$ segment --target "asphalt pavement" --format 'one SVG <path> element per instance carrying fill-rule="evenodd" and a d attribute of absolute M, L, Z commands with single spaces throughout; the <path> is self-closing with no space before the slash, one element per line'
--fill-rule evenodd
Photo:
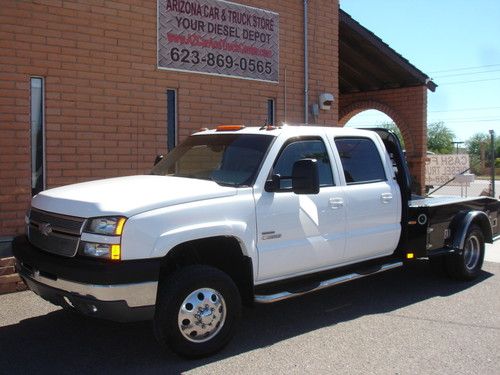
<path fill-rule="evenodd" d="M 489 244 L 483 273 L 476 281 L 469 283 L 453 281 L 432 270 L 426 262 L 417 262 L 405 269 L 397 269 L 288 301 L 245 309 L 236 336 L 226 349 L 211 358 L 188 361 L 160 349 L 153 336 L 150 322 L 122 324 L 88 318 L 65 312 L 29 292 L 24 292 L 0 296 L 0 373 L 5 374 L 160 374 L 188 373 L 193 374 L 475 374 L 500 374 L 500 240 L 493 246 Z"/>

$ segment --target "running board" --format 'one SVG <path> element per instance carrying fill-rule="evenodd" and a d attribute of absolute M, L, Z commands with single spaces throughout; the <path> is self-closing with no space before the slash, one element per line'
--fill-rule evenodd
<path fill-rule="evenodd" d="M 274 294 L 268 295 L 255 295 L 253 300 L 257 303 L 264 303 L 264 304 L 277 302 L 283 300 L 292 298 L 313 292 L 358 279 L 371 275 L 397 268 L 402 266 L 404 262 L 396 262 L 382 265 L 381 267 L 374 271 L 369 273 L 352 273 L 344 275 L 331 279 L 320 282 L 317 286 L 311 289 L 304 291 L 293 292 L 285 291 Z"/>

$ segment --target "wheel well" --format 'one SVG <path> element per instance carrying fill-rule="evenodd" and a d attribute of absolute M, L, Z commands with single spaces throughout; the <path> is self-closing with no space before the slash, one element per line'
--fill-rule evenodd
<path fill-rule="evenodd" d="M 452 222 L 451 226 L 453 235 L 453 239 L 451 244 L 453 248 L 462 249 L 463 247 L 467 232 L 472 225 L 476 225 L 480 228 L 482 232 L 484 237 L 484 241 L 488 243 L 492 243 L 492 231 L 491 226 L 489 220 L 487 216 L 484 212 L 480 211 L 473 211 L 469 212 L 465 212 L 456 216 Z"/>
<path fill-rule="evenodd" d="M 471 225 L 475 225 L 479 226 L 484 236 L 484 241 L 488 243 L 492 243 L 492 232 L 490 223 L 487 217 L 484 217 L 487 215 L 476 216 L 471 224 Z"/>
<path fill-rule="evenodd" d="M 200 264 L 209 265 L 219 269 L 229 275 L 233 280 L 239 289 L 244 304 L 251 304 L 253 301 L 253 267 L 251 258 L 243 254 L 240 244 L 236 238 L 232 237 L 219 236 L 189 241 L 176 246 L 164 257 L 161 267 L 160 278 L 164 277 L 174 271 L 189 265 Z"/>

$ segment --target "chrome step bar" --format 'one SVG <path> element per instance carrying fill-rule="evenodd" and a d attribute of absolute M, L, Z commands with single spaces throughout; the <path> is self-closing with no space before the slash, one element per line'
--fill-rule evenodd
<path fill-rule="evenodd" d="M 385 264 L 375 271 L 367 273 L 352 273 L 344 275 L 331 279 L 320 282 L 317 286 L 309 290 L 297 292 L 293 292 L 285 291 L 269 295 L 255 295 L 253 300 L 257 303 L 264 303 L 262 304 L 272 303 L 296 297 L 330 287 L 365 277 L 400 267 L 404 264 L 400 261 L 398 262 Z"/>

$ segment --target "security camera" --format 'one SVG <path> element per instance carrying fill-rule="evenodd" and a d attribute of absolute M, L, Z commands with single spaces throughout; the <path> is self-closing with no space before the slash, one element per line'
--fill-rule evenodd
<path fill-rule="evenodd" d="M 334 98 L 333 94 L 327 93 L 321 93 L 319 97 L 319 101 L 320 109 L 323 110 L 330 110 L 332 105 L 333 105 L 334 99 Z"/>

